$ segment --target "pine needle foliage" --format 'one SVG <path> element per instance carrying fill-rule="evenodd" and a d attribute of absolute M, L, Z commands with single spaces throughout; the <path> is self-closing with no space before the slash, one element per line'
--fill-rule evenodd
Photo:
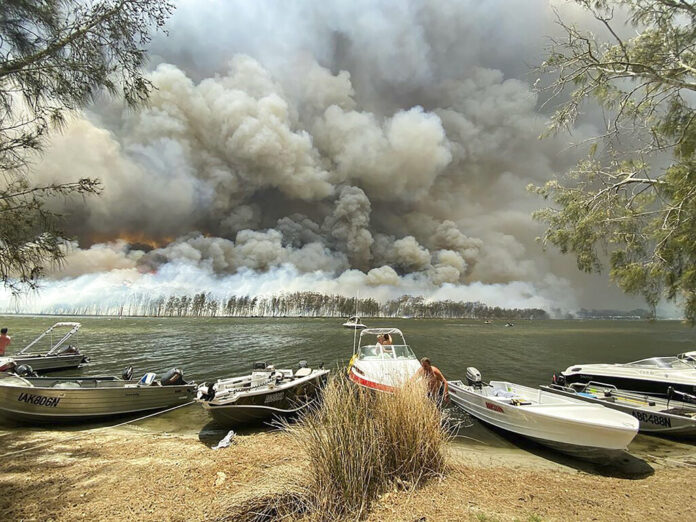
<path fill-rule="evenodd" d="M 166 0 L 2 0 L 0 11 L 0 281 L 14 291 L 35 287 L 46 264 L 58 262 L 63 258 L 66 236 L 58 227 L 60 216 L 50 210 L 49 202 L 56 197 L 97 194 L 100 190 L 100 181 L 87 178 L 65 183 L 38 185 L 31 180 L 31 165 L 51 132 L 61 129 L 69 115 L 93 101 L 100 92 L 122 97 L 129 106 L 136 106 L 146 100 L 152 86 L 142 71 L 152 28 L 161 29 L 174 7 Z"/>

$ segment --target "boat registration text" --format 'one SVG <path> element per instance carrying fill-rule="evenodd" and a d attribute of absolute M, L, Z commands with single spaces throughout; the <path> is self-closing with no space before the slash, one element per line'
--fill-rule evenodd
<path fill-rule="evenodd" d="M 28 403 L 40 406 L 51 407 L 57 407 L 61 399 L 58 397 L 50 397 L 25 393 L 20 393 L 17 400 L 20 402 Z"/>
<path fill-rule="evenodd" d="M 667 417 L 636 411 L 635 410 L 630 413 L 641 422 L 668 427 L 671 427 L 671 418 Z"/>
<path fill-rule="evenodd" d="M 505 413 L 504 412 L 503 408 L 495 404 L 489 402 L 485 402 L 486 407 L 491 410 L 501 413 Z"/>

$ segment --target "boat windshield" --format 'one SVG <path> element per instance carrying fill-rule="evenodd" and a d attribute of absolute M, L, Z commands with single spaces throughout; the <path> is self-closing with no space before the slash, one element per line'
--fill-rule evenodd
<path fill-rule="evenodd" d="M 629 363 L 627 364 L 631 366 L 664 368 L 677 369 L 694 369 L 693 365 L 683 360 L 681 360 L 676 357 L 653 357 Z"/>
<path fill-rule="evenodd" d="M 375 345 L 368 345 L 360 347 L 359 355 L 359 359 L 364 360 L 399 360 L 416 359 L 416 357 L 408 345 L 383 345 L 377 344 Z"/>

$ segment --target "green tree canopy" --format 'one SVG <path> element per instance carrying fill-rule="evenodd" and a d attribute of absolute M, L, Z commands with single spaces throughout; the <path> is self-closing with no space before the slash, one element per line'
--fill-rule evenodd
<path fill-rule="evenodd" d="M 0 6 L 0 173 L 0 280 L 15 291 L 35 286 L 45 264 L 58 261 L 63 257 L 65 236 L 57 227 L 59 217 L 46 208 L 47 200 L 60 195 L 97 193 L 100 187 L 98 180 L 82 179 L 70 183 L 39 186 L 31 181 L 31 160 L 41 149 L 49 133 L 64 124 L 67 114 L 87 105 L 99 91 L 121 96 L 131 107 L 145 100 L 152 86 L 140 69 L 146 58 L 145 48 L 152 27 L 161 29 L 172 10 L 172 5 L 166 0 L 4 0 Z"/>
<path fill-rule="evenodd" d="M 575 0 L 593 16 L 601 30 L 594 34 L 558 18 L 565 34 L 563 39 L 554 40 L 547 59 L 540 68 L 542 73 L 551 75 L 550 100 L 561 100 L 551 120 L 550 129 L 554 131 L 571 126 L 591 100 L 600 105 L 606 118 L 605 133 L 588 141 L 588 156 L 568 173 L 539 187 L 530 188 L 553 202 L 553 206 L 536 212 L 535 217 L 548 225 L 542 242 L 556 245 L 562 252 L 575 254 L 579 270 L 598 271 L 608 262 L 611 277 L 625 292 L 643 295 L 653 310 L 662 296 L 677 301 L 690 321 L 696 322 L 696 53 L 696 5 L 691 0 Z"/>

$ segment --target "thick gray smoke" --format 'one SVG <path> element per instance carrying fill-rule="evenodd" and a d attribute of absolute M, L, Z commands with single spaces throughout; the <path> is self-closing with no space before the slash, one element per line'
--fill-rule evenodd
<path fill-rule="evenodd" d="M 555 32 L 549 0 L 427 2 L 414 0 L 302 2 L 180 1 L 166 37 L 153 42 L 151 79 L 156 87 L 148 106 L 135 113 L 105 98 L 73 121 L 36 166 L 41 181 L 62 181 L 88 176 L 103 180 L 103 197 L 69 202 L 62 209 L 79 243 L 71 247 L 64 269 L 51 273 L 56 280 L 123 269 L 132 274 L 171 273 L 171 267 L 187 266 L 229 282 L 237 274 L 255 274 L 261 292 L 265 274 L 292 274 L 348 294 L 357 286 L 393 288 L 386 295 L 408 290 L 426 295 L 444 291 L 453 298 L 475 297 L 474 285 L 490 285 L 490 293 L 503 292 L 512 282 L 523 282 L 528 295 L 543 294 L 546 305 L 573 307 L 575 302 L 567 277 L 578 277 L 553 255 L 544 254 L 533 240 L 541 231 L 528 214 L 541 203 L 524 191 L 529 182 L 541 183 L 574 163 L 579 155 L 559 139 L 538 140 L 545 124 L 527 67 L 542 60 L 545 36 Z M 579 128 L 575 140 L 593 129 Z"/>

